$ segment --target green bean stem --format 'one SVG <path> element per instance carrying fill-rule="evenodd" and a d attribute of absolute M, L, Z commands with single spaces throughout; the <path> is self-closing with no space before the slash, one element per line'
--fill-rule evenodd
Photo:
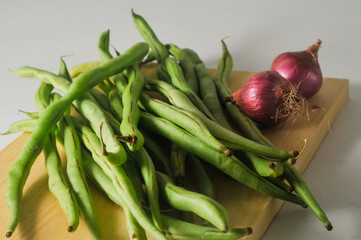
<path fill-rule="evenodd" d="M 25 143 L 21 152 L 16 160 L 11 167 L 8 173 L 8 183 L 6 197 L 9 208 L 10 221 L 8 229 L 8 232 L 13 232 L 17 226 L 20 214 L 20 208 L 22 197 L 23 188 L 30 171 L 32 165 L 37 157 L 41 152 L 45 143 L 46 137 L 51 131 L 67 109 L 74 100 L 96 85 L 99 82 L 124 70 L 132 65 L 136 61 L 140 61 L 148 52 L 148 45 L 144 43 L 138 43 L 131 48 L 124 54 L 111 60 L 104 64 L 79 75 L 77 79 L 69 88 L 62 99 L 51 104 L 47 108 L 39 119 L 39 123 L 33 131 Z"/>

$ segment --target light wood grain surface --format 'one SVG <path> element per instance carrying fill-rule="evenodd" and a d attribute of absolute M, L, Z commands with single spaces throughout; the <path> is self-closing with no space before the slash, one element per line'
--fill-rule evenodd
<path fill-rule="evenodd" d="M 317 110 L 309 111 L 310 120 L 288 120 L 280 127 L 264 131 L 265 135 L 278 147 L 288 150 L 296 149 L 301 150 L 305 145 L 304 141 L 306 138 L 308 143 L 296 164 L 297 169 L 303 172 L 325 136 L 331 128 L 334 121 L 349 97 L 348 80 L 326 78 L 320 92 L 309 101 L 309 107 Z M 45 169 L 43 156 L 40 155 L 33 166 L 24 189 L 24 196 L 20 222 L 11 239 L 91 239 L 83 220 L 75 233 L 67 233 L 67 221 L 56 200 L 48 190 L 47 181 L 47 175 Z M 230 227 L 252 227 L 255 232 L 246 240 L 253 240 L 260 239 L 284 202 L 256 192 L 243 186 L 224 175 L 213 175 L 217 191 L 217 200 L 228 209 L 230 220 Z M 127 233 L 122 209 L 111 202 L 107 197 L 91 184 L 92 191 L 104 239 L 127 239 Z M 7 179 L 7 173 L 11 165 L 15 160 L 29 134 L 23 134 L 2 151 L 0 153 L 0 239 L 4 239 L 9 217 L 5 199 Z M 253 73 L 236 71 L 232 73 L 229 83 L 231 90 L 236 90 Z M 310 209 L 304 209 L 300 207 L 299 211 L 310 211 Z M 64 159 L 64 151 L 60 151 Z M 323 228 L 321 222 L 319 227 Z"/>

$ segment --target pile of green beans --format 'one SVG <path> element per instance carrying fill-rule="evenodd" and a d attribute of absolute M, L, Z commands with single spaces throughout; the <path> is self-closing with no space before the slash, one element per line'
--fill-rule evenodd
<path fill-rule="evenodd" d="M 39 112 L 23 112 L 31 118 L 14 122 L 5 134 L 23 131 L 31 133 L 22 151 L 8 172 L 8 185 L 6 197 L 10 219 L 6 237 L 11 237 L 19 223 L 23 188 L 32 166 L 38 155 L 43 151 L 49 176 L 49 189 L 57 199 L 68 220 L 68 232 L 75 232 L 80 221 L 84 220 L 92 239 L 103 239 L 88 181 L 93 182 L 114 202 L 124 209 L 129 239 L 147 239 L 147 233 L 155 239 L 238 239 L 253 233 L 249 225 L 242 228 L 232 228 L 229 223 L 227 210 L 217 201 L 217 197 L 208 168 L 212 165 L 235 180 L 255 190 L 311 209 L 330 231 L 332 226 L 324 212 L 317 203 L 300 175 L 292 165 L 299 152 L 276 148 L 261 132 L 233 103 L 221 100 L 231 93 L 227 84 L 232 68 L 232 59 L 223 40 L 223 54 L 214 79 L 209 73 L 200 57 L 192 49 L 182 49 L 174 44 L 163 45 L 144 18 L 131 11 L 136 26 L 146 43 L 138 43 L 121 55 L 117 50 L 114 58 L 110 51 L 110 30 L 102 32 L 97 45 L 101 60 L 78 64 L 68 71 L 65 61 L 61 60 L 59 74 L 55 74 L 48 71 L 26 66 L 12 72 L 18 76 L 42 80 L 35 96 L 35 103 Z M 157 60 L 157 79 L 152 79 L 142 74 L 142 66 Z M 66 154 L 66 173 L 62 171 L 56 140 L 62 144 Z M 148 91 L 156 91 L 169 101 L 162 101 L 153 97 Z M 206 226 L 195 225 L 192 214 L 198 215 Z M 165 208 L 172 211 L 172 216 L 167 216 L 161 211 Z M 70 113 L 71 108 L 75 110 L 77 117 Z M 239 132 L 230 126 L 237 126 Z"/>

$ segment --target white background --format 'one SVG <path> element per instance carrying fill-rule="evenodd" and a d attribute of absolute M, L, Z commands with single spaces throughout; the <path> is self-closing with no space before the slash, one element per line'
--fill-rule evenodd
<path fill-rule="evenodd" d="M 317 152 L 306 171 L 304 176 L 315 196 L 326 211 L 334 226 L 333 232 L 327 232 L 310 211 L 304 211 L 290 204 L 285 204 L 265 234 L 262 240 L 347 239 L 361 239 L 360 227 L 361 223 L 360 159 L 361 151 L 360 131 L 361 113 L 361 1 L 296 1 L 292 0 L 262 1 L 240 0 L 226 1 L 107 1 L 73 1 L 69 0 L 55 1 L 36 0 L 32 1 L 0 0 L 0 131 L 4 132 L 11 123 L 25 117 L 18 110 L 36 111 L 32 98 L 40 81 L 33 79 L 23 79 L 15 76 L 7 70 L 27 65 L 58 72 L 60 56 L 73 55 L 65 59 L 69 67 L 85 61 L 99 60 L 96 46 L 99 34 L 107 29 L 111 29 L 111 42 L 121 52 L 136 42 L 142 40 L 133 23 L 130 13 L 131 8 L 146 18 L 162 41 L 175 43 L 182 47 L 190 47 L 197 51 L 208 67 L 215 67 L 221 55 L 220 40 L 228 36 L 226 42 L 233 56 L 235 70 L 262 71 L 268 69 L 274 57 L 282 52 L 304 50 L 319 37 L 323 42 L 319 55 L 319 60 L 324 76 L 350 79 L 350 99 Z M 0 136 L 0 150 L 8 144 L 19 135 Z"/>

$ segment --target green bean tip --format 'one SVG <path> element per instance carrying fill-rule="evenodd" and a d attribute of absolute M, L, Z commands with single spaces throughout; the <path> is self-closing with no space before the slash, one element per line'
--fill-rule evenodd
<path fill-rule="evenodd" d="M 295 150 L 293 151 L 293 155 L 295 158 L 299 155 L 299 151 Z"/>
<path fill-rule="evenodd" d="M 271 169 L 275 169 L 276 165 L 274 162 L 270 162 L 268 165 L 269 168 Z"/>
<path fill-rule="evenodd" d="M 253 233 L 253 229 L 251 227 L 247 227 L 249 228 L 246 228 L 248 235 L 251 235 Z"/>
<path fill-rule="evenodd" d="M 9 232 L 6 232 L 6 237 L 9 238 L 12 236 L 12 232 L 11 231 L 7 231 Z"/>
<path fill-rule="evenodd" d="M 72 232 L 73 231 L 73 227 L 72 226 L 68 226 L 67 230 L 68 232 Z"/>
<path fill-rule="evenodd" d="M 325 225 L 325 226 L 328 231 L 331 231 L 333 228 L 332 224 L 329 222 Z"/>
<path fill-rule="evenodd" d="M 227 151 L 226 149 L 224 153 L 226 157 L 231 157 L 233 155 L 233 151 L 229 149 L 227 149 Z"/>

